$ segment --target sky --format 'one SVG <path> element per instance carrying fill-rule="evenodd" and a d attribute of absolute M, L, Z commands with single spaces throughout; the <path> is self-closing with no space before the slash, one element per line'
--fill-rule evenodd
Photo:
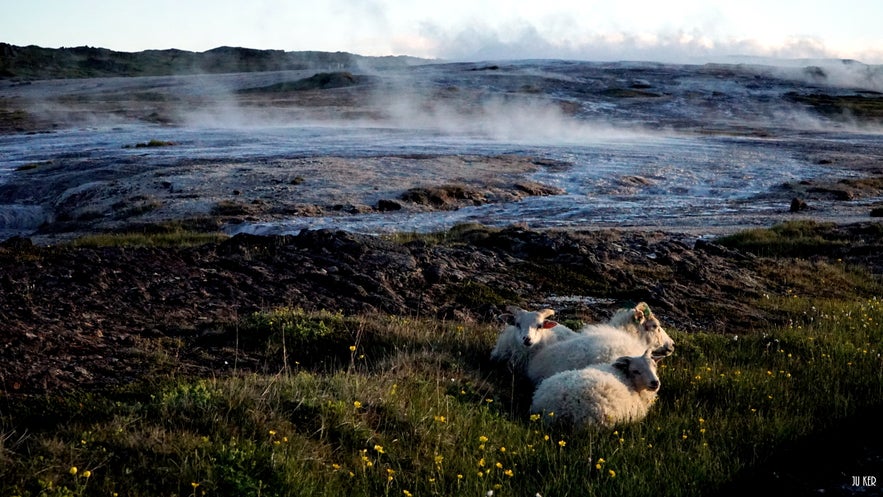
<path fill-rule="evenodd" d="M 0 42 L 56 48 L 86 45 L 127 52 L 173 48 L 200 52 L 224 45 L 261 49 L 343 51 L 366 55 L 403 55 L 450 60 L 490 60 L 540 58 L 592 60 L 636 60 L 668 62 L 727 62 L 740 55 L 792 59 L 819 58 L 848 58 L 871 64 L 883 64 L 883 0 L 573 0 L 511 0 L 507 1 L 453 0 L 435 1 L 411 0 L 149 0 L 0 0 Z"/>

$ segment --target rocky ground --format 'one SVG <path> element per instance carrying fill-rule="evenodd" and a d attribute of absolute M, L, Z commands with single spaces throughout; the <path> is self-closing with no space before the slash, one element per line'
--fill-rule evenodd
<path fill-rule="evenodd" d="M 173 367 L 223 374 L 233 346 L 229 325 L 254 312 L 284 306 L 358 313 L 381 312 L 462 320 L 491 320 L 509 304 L 553 306 L 561 318 L 596 322 L 621 303 L 648 301 L 667 326 L 687 331 L 706 330 L 738 334 L 751 332 L 756 325 L 780 322 L 783 318 L 756 305 L 765 295 L 783 295 L 790 291 L 819 296 L 853 295 L 857 290 L 833 279 L 822 286 L 813 282 L 826 274 L 824 261 L 861 265 L 878 275 L 883 274 L 883 235 L 878 224 L 823 228 L 825 237 L 843 241 L 816 255 L 817 261 L 784 259 L 774 263 L 715 243 L 657 232 L 537 232 L 514 227 L 498 231 L 469 225 L 447 234 L 441 242 L 433 238 L 403 241 L 322 230 L 284 237 L 237 236 L 225 241 L 191 248 L 78 248 L 67 246 L 34 247 L 27 239 L 13 238 L 0 245 L 0 384 L 7 393 L 38 393 L 68 388 L 100 388 L 122 384 L 157 372 L 148 352 L 165 340 L 180 340 L 180 356 Z"/>

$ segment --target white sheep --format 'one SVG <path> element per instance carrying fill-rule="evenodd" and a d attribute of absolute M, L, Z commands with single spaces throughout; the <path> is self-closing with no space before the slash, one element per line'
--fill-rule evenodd
<path fill-rule="evenodd" d="M 545 338 L 543 347 L 529 353 L 526 369 L 527 377 L 536 384 L 558 372 L 582 368 L 594 364 L 608 363 L 618 357 L 640 355 L 649 347 L 655 357 L 666 357 L 674 351 L 674 342 L 661 326 L 646 304 L 642 303 L 632 309 L 619 310 L 607 324 L 589 324 L 568 336 L 560 330 L 561 325 L 547 330 L 540 330 L 534 333 Z M 618 323 L 619 327 L 613 326 Z"/>
<path fill-rule="evenodd" d="M 497 361 L 507 361 L 514 371 L 522 369 L 527 362 L 529 357 L 542 349 L 542 343 L 545 338 L 551 338 L 555 335 L 541 332 L 559 326 L 557 322 L 547 319 L 554 314 L 554 310 L 548 309 L 532 312 L 527 311 L 516 306 L 508 306 L 507 309 L 510 314 L 502 316 L 510 319 L 511 323 L 502 330 L 491 353 L 491 359 Z"/>
<path fill-rule="evenodd" d="M 546 346 L 559 341 L 576 337 L 581 333 L 602 330 L 608 330 L 612 327 L 639 337 L 649 346 L 654 347 L 654 355 L 661 356 L 667 356 L 673 352 L 674 344 L 670 337 L 661 326 L 659 321 L 646 303 L 642 302 L 631 308 L 620 308 L 605 324 L 585 324 L 577 333 L 561 324 L 550 328 L 533 330 L 530 342 L 543 342 Z"/>
<path fill-rule="evenodd" d="M 534 393 L 530 412 L 541 414 L 544 420 L 568 425 L 577 429 L 595 425 L 609 427 L 619 423 L 640 421 L 646 416 L 656 399 L 660 384 L 656 369 L 656 361 L 648 348 L 642 355 L 620 357 L 611 363 L 593 365 L 582 369 L 559 372 L 541 382 Z"/>
<path fill-rule="evenodd" d="M 661 324 L 651 310 L 648 304 L 644 302 L 640 302 L 633 308 L 622 308 L 616 311 L 606 324 L 610 325 L 628 332 L 636 334 L 647 333 L 653 333 L 658 329 L 662 329 Z M 660 346 L 665 345 L 661 342 Z M 655 352 L 656 355 L 660 355 Z M 670 353 L 664 355 L 669 355 Z"/>

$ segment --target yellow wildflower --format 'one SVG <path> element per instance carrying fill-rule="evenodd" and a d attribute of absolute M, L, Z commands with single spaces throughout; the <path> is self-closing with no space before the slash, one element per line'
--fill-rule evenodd
<path fill-rule="evenodd" d="M 504 475 L 511 478 L 512 477 L 514 476 L 514 473 L 512 469 L 508 469 L 504 471 Z"/>
<path fill-rule="evenodd" d="M 374 446 L 374 450 L 380 454 L 384 454 L 384 448 L 380 445 L 375 444 L 377 445 Z"/>
<path fill-rule="evenodd" d="M 355 345 L 351 345 L 349 348 L 349 349 L 351 352 L 355 352 L 356 351 L 356 347 Z"/>
<path fill-rule="evenodd" d="M 91 476 L 91 471 L 87 470 L 82 473 L 82 476 L 86 478 L 90 478 Z"/>
<path fill-rule="evenodd" d="M 561 447 L 565 447 L 566 445 L 566 441 L 562 440 L 559 440 L 558 445 Z"/>
<path fill-rule="evenodd" d="M 78 471 L 77 467 L 76 466 L 72 466 L 69 471 L 70 474 L 72 475 L 76 475 Z"/>
<path fill-rule="evenodd" d="M 479 442 L 481 443 L 485 443 L 489 441 L 488 437 L 487 437 L 483 435 L 479 437 Z"/>
<path fill-rule="evenodd" d="M 357 400 L 353 402 L 353 406 L 357 409 L 359 409 L 362 407 L 362 403 L 359 401 Z"/>
<path fill-rule="evenodd" d="M 615 478 L 616 476 L 616 475 L 615 471 L 611 469 L 611 470 L 608 471 L 608 473 L 611 478 Z"/>

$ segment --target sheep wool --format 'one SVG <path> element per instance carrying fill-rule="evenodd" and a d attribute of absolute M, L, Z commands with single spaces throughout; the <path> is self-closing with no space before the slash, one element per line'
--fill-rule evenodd
<path fill-rule="evenodd" d="M 553 375 L 563 371 L 579 369 L 594 364 L 602 364 L 609 363 L 620 356 L 633 356 L 642 354 L 647 347 L 640 338 L 607 325 L 593 325 L 570 339 L 556 342 L 546 346 L 531 354 L 527 367 L 527 377 L 536 384 Z"/>
<path fill-rule="evenodd" d="M 611 364 L 595 365 L 581 369 L 560 372 L 544 380 L 535 391 L 530 412 L 541 414 L 546 422 L 565 424 L 577 429 L 595 425 L 610 427 L 619 423 L 636 422 L 645 418 L 656 399 L 660 384 L 656 371 L 655 362 L 648 349 L 644 355 L 633 357 L 621 357 Z"/>

